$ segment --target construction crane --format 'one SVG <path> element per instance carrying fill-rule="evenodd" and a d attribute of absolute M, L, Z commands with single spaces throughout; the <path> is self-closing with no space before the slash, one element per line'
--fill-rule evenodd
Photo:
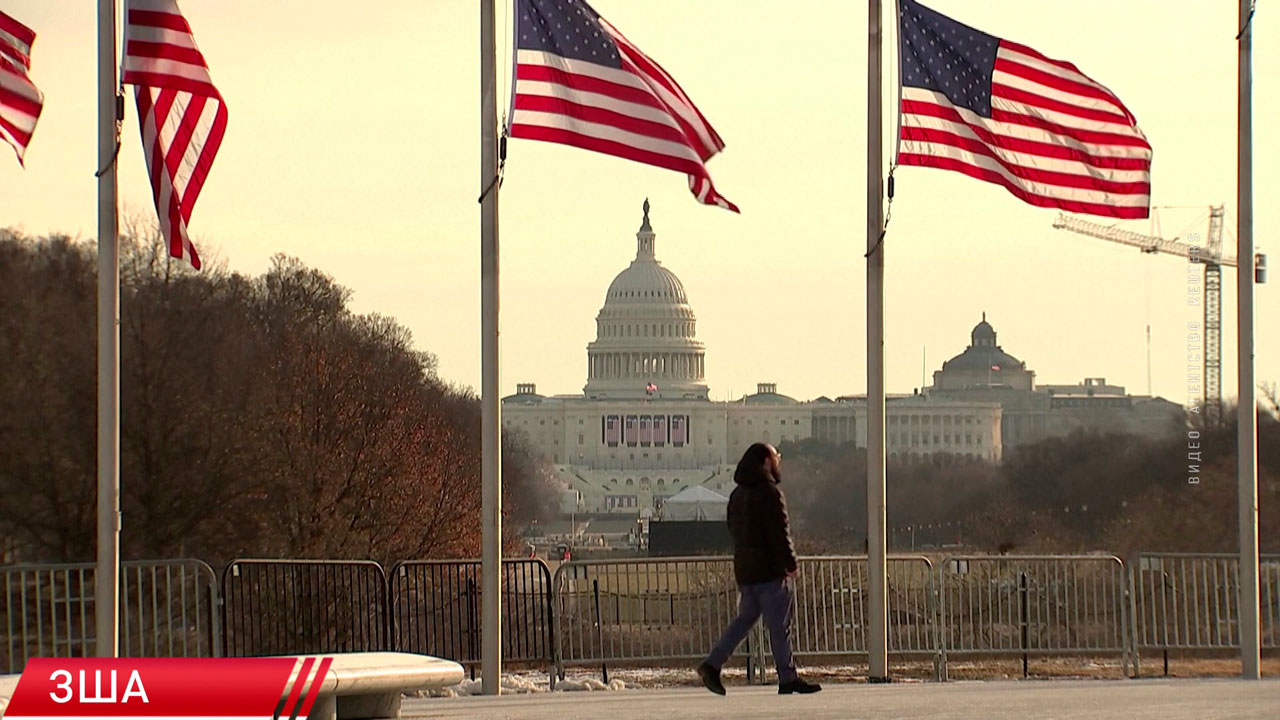
<path fill-rule="evenodd" d="M 1208 231 L 1205 244 L 1187 242 L 1179 238 L 1169 239 L 1145 235 L 1084 220 L 1078 217 L 1059 214 L 1052 227 L 1138 248 L 1145 253 L 1164 253 L 1178 256 L 1204 265 L 1203 304 L 1203 404 L 1207 425 L 1216 426 L 1221 418 L 1221 320 L 1222 316 L 1221 281 L 1221 266 L 1237 267 L 1237 258 L 1222 253 L 1222 236 L 1224 220 L 1224 206 L 1210 206 Z"/>

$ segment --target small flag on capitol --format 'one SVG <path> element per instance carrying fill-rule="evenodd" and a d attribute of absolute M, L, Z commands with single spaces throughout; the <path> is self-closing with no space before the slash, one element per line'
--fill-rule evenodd
<path fill-rule="evenodd" d="M 42 110 L 43 95 L 29 77 L 31 48 L 36 36 L 35 32 L 0 10 L 0 137 L 13 147 L 21 164 Z"/>
<path fill-rule="evenodd" d="M 228 112 L 211 78 L 208 67 L 189 26 L 175 0 L 127 0 L 122 83 L 134 85 L 144 151 L 160 225 L 172 257 L 187 258 L 194 268 L 201 268 L 201 260 L 187 233 L 191 213 L 225 134 Z"/>
<path fill-rule="evenodd" d="M 899 164 L 936 167 L 955 171 L 1001 186 L 1030 205 L 1119 218 L 1144 218 L 1149 215 L 1151 148 L 1133 116 L 1117 96 L 1070 63 L 1049 58 L 1031 48 L 981 32 L 910 0 L 900 0 L 900 73 L 901 87 Z"/>
<path fill-rule="evenodd" d="M 565 144 L 681 172 L 688 175 L 690 189 L 700 202 L 738 211 L 737 207 L 717 192 L 704 163 L 725 147 L 723 141 L 676 82 L 661 66 L 644 54 L 583 0 L 517 0 L 515 27 L 516 57 L 510 136 Z"/>

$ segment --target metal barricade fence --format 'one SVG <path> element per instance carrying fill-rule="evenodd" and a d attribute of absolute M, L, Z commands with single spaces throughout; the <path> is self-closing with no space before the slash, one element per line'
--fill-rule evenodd
<path fill-rule="evenodd" d="M 803 557 L 799 559 L 800 571 L 794 580 L 795 600 L 795 622 L 793 634 L 793 654 L 797 656 L 817 656 L 830 657 L 863 655 L 867 653 L 868 565 L 866 556 L 843 557 Z M 920 556 L 906 557 L 895 556 L 887 558 L 887 591 L 888 649 L 891 654 L 935 654 L 933 566 L 927 557 Z"/>
<path fill-rule="evenodd" d="M 1022 654 L 1025 676 L 1029 655 L 1093 653 L 1121 655 L 1127 671 L 1128 655 L 1128 627 L 1125 604 L 1126 583 L 1123 563 L 1115 556 L 955 556 L 947 558 L 939 568 L 939 666 L 945 679 L 947 656 L 957 654 Z"/>
<path fill-rule="evenodd" d="M 211 568 L 200 560 L 169 560 L 161 561 L 130 561 L 121 563 L 119 651 L 123 657 L 195 657 L 216 655 L 220 644 L 216 607 L 216 578 Z M 88 563 L 44 565 L 21 565 L 0 568 L 5 600 L 0 610 L 7 639 L 0 647 L 0 665 L 9 673 L 20 673 L 30 657 L 90 657 L 96 655 L 95 592 L 95 565 Z"/>
<path fill-rule="evenodd" d="M 1140 655 L 1143 650 L 1163 651 L 1167 675 L 1168 650 L 1231 650 L 1240 648 L 1239 621 L 1239 555 L 1230 554 L 1139 553 L 1130 560 L 1130 610 L 1135 674 L 1140 674 Z M 1280 648 L 1280 555 L 1261 555 L 1259 580 L 1261 648 Z"/>
<path fill-rule="evenodd" d="M 394 650 L 420 653 L 451 659 L 470 669 L 474 680 L 476 666 L 481 662 L 481 562 L 477 560 L 409 561 L 394 566 L 390 575 L 391 637 Z M 502 626 L 503 666 L 525 663 L 546 663 L 549 676 L 554 677 L 551 667 L 554 657 L 551 572 L 543 561 L 535 559 L 508 559 L 503 561 Z"/>
<path fill-rule="evenodd" d="M 737 592 L 731 558 L 720 557 L 573 561 L 561 565 L 554 574 L 556 625 L 557 673 L 563 678 L 565 667 L 601 664 L 607 679 L 607 664 L 617 662 L 689 660 L 702 659 L 737 612 Z M 738 649 L 737 656 L 748 656 L 751 650 L 746 642 Z"/>
<path fill-rule="evenodd" d="M 370 561 L 284 560 L 239 559 L 231 562 L 223 573 L 223 586 L 225 655 L 230 656 L 287 655 L 379 651 L 389 650 L 386 576 L 381 566 Z"/>

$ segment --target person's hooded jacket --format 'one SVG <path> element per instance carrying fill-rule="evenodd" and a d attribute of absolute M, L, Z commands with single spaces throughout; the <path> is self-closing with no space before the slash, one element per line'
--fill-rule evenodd
<path fill-rule="evenodd" d="M 797 561 L 790 533 L 785 499 L 775 478 L 763 466 L 735 473 L 736 489 L 732 492 L 727 509 L 727 522 L 734 541 L 734 563 L 735 577 L 738 584 L 758 584 L 782 578 L 796 571 Z"/>

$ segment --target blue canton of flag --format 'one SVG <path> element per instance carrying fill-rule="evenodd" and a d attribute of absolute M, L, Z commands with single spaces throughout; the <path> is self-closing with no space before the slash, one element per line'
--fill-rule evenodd
<path fill-rule="evenodd" d="M 516 62 L 510 136 L 566 144 L 688 174 L 690 189 L 701 202 L 737 211 L 737 207 L 716 192 L 704 163 L 725 146 L 721 139 L 671 76 L 632 44 L 583 0 L 516 0 Z"/>
<path fill-rule="evenodd" d="M 910 0 L 900 0 L 899 27 L 901 90 L 899 164 L 945 168 L 1002 186 L 1028 204 L 1120 218 L 1144 218 L 1149 214 L 1151 149 L 1129 109 L 1108 89 L 1080 72 L 1073 64 L 1049 58 L 1028 47 L 981 32 Z"/>

